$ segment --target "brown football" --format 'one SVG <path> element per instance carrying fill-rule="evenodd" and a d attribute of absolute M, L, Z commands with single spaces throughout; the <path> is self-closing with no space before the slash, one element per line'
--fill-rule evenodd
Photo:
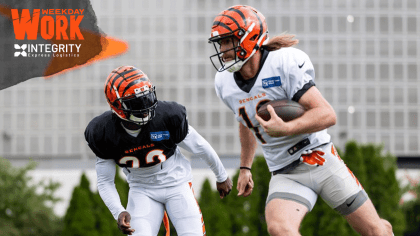
<path fill-rule="evenodd" d="M 270 105 L 273 107 L 276 114 L 286 122 L 297 118 L 303 115 L 305 111 L 305 108 L 300 104 L 291 100 L 283 99 L 285 100 L 276 100 L 270 101 L 264 104 L 259 108 L 258 109 L 258 114 L 263 120 L 268 121 L 271 117 L 268 110 L 267 111 L 267 106 Z"/>

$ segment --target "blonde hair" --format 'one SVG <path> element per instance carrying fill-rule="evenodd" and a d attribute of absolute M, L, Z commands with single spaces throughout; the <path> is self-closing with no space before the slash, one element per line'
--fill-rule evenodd
<path fill-rule="evenodd" d="M 290 47 L 299 43 L 299 41 L 298 39 L 294 39 L 295 35 L 282 33 L 284 34 L 282 34 L 277 36 L 275 36 L 267 41 L 269 42 L 264 45 L 262 45 L 262 48 L 268 51 L 274 51 L 284 47 Z"/>

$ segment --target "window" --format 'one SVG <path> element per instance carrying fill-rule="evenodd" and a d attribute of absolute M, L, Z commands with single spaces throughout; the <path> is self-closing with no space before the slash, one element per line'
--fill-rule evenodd
<path fill-rule="evenodd" d="M 338 67 L 338 79 L 342 80 L 346 80 L 347 78 L 347 65 L 345 64 L 339 64 Z"/>
<path fill-rule="evenodd" d="M 361 78 L 361 65 L 359 64 L 356 64 L 352 65 L 352 79 L 355 80 L 360 80 Z"/>
<path fill-rule="evenodd" d="M 324 17 L 324 32 L 332 32 L 332 17 Z"/>
<path fill-rule="evenodd" d="M 202 88 L 197 88 L 199 89 L 196 89 L 198 101 L 199 104 L 202 104 L 206 102 L 206 89 Z"/>
<path fill-rule="evenodd" d="M 343 88 L 339 88 L 338 100 L 340 104 L 346 104 L 347 102 L 347 88 L 345 87 Z"/>
<path fill-rule="evenodd" d="M 203 111 L 199 111 L 197 114 L 197 119 L 198 123 L 197 121 L 198 126 L 205 127 L 206 125 L 206 113 Z"/>
<path fill-rule="evenodd" d="M 374 56 L 375 54 L 375 41 L 371 40 L 366 40 L 366 55 L 370 56 Z"/>
<path fill-rule="evenodd" d="M 25 136 L 21 135 L 17 135 L 16 138 L 16 148 L 17 153 L 21 154 L 25 152 L 26 147 L 25 142 Z"/>
<path fill-rule="evenodd" d="M 384 151 L 389 152 L 391 151 L 390 138 L 390 136 L 386 134 L 382 134 L 381 137 L 381 139 L 380 139 L 384 146 Z"/>
<path fill-rule="evenodd" d="M 403 24 L 402 17 L 394 17 L 393 20 L 393 24 L 394 22 L 393 26 L 394 28 L 393 27 L 394 32 L 402 32 L 403 26 Z"/>
<path fill-rule="evenodd" d="M 366 114 L 366 121 L 367 127 L 374 128 L 376 123 L 376 115 L 374 111 L 367 111 Z"/>
<path fill-rule="evenodd" d="M 366 64 L 366 79 L 369 80 L 374 80 L 375 78 L 375 64 L 371 64 L 370 63 Z"/>
<path fill-rule="evenodd" d="M 399 104 L 403 103 L 403 101 L 404 93 L 403 88 L 394 88 L 394 103 Z"/>
<path fill-rule="evenodd" d="M 305 32 L 305 21 L 303 17 L 298 17 L 300 16 L 296 17 L 296 31 L 299 32 Z"/>
<path fill-rule="evenodd" d="M 118 35 L 122 34 L 122 29 L 124 24 L 123 23 L 123 19 L 120 17 L 115 17 L 111 20 L 113 20 L 114 26 L 114 34 Z M 120 6 L 120 3 L 116 4 L 114 4 Z"/>
<path fill-rule="evenodd" d="M 291 29 L 290 22 L 290 17 L 285 17 L 285 16 L 281 18 L 281 22 L 282 26 L 281 24 L 282 30 L 281 28 L 282 33 L 284 31 L 289 31 L 290 33 Z"/>
<path fill-rule="evenodd" d="M 220 126 L 220 113 L 217 111 L 212 111 L 211 114 L 211 126 L 215 128 Z"/>
<path fill-rule="evenodd" d="M 18 90 L 16 95 L 17 97 L 17 105 L 20 107 L 25 107 L 26 105 L 26 91 L 24 90 Z"/>
<path fill-rule="evenodd" d="M 331 40 L 325 40 L 324 43 L 324 55 L 332 56 L 333 54 L 334 42 Z"/>
<path fill-rule="evenodd" d="M 407 44 L 407 55 L 410 57 L 416 57 L 417 53 L 417 48 L 416 41 L 408 41 Z"/>
<path fill-rule="evenodd" d="M 381 17 L 379 18 L 380 26 L 380 32 L 383 33 L 388 33 L 389 30 L 388 27 L 389 26 L 388 17 Z"/>
<path fill-rule="evenodd" d="M 357 128 L 361 128 L 361 113 L 359 111 L 355 111 L 352 115 L 353 119 L 353 127 Z M 361 139 L 356 139 L 359 140 Z"/>
<path fill-rule="evenodd" d="M 389 65 L 387 64 L 380 64 L 380 79 L 381 81 L 385 80 L 388 81 L 389 79 Z"/>
<path fill-rule="evenodd" d="M 375 31 L 375 18 L 373 17 L 366 17 L 366 31 L 367 33 L 371 33 Z"/>
<path fill-rule="evenodd" d="M 409 128 L 417 129 L 418 127 L 418 112 L 416 111 L 410 111 L 408 115 L 408 124 Z"/>
<path fill-rule="evenodd" d="M 394 56 L 401 57 L 403 54 L 403 42 L 399 40 L 395 40 L 397 41 L 394 41 Z"/>
<path fill-rule="evenodd" d="M 402 81 L 403 79 L 403 65 L 401 64 L 395 64 L 394 67 L 394 74 L 393 79 L 396 81 Z"/>
<path fill-rule="evenodd" d="M 394 114 L 394 122 L 395 122 L 394 124 L 396 128 L 402 128 L 404 125 L 404 113 L 401 111 L 396 111 Z"/>
<path fill-rule="evenodd" d="M 390 112 L 388 111 L 381 111 L 380 116 L 380 120 L 381 128 L 389 128 L 390 126 Z"/>
<path fill-rule="evenodd" d="M 333 76 L 333 65 L 328 63 L 324 65 L 324 75 L 325 79 L 330 80 L 332 80 Z"/>
<path fill-rule="evenodd" d="M 407 32 L 410 33 L 417 33 L 417 30 L 416 17 L 408 17 L 407 20 Z"/>
<path fill-rule="evenodd" d="M 17 116 L 17 127 L 15 127 L 19 130 L 25 130 L 26 128 L 27 123 L 25 121 L 25 113 L 18 113 Z"/>
<path fill-rule="evenodd" d="M 417 79 L 417 65 L 415 64 L 408 64 L 408 71 L 407 69 L 408 74 L 408 78 L 409 80 L 413 80 L 413 81 Z"/>
<path fill-rule="evenodd" d="M 235 119 L 232 112 L 230 111 L 226 111 L 225 114 L 225 125 L 228 127 L 234 127 L 236 119 L 235 121 Z"/>
<path fill-rule="evenodd" d="M 397 152 L 401 152 L 404 151 L 405 136 L 402 134 L 397 134 L 395 137 L 395 149 Z"/>
<path fill-rule="evenodd" d="M 416 135 L 410 135 L 409 138 L 409 150 L 414 152 L 418 152 L 419 149 L 418 144 L 418 136 Z"/>
<path fill-rule="evenodd" d="M 319 32 L 318 21 L 318 17 L 310 17 L 309 20 L 309 28 L 310 32 Z"/>
<path fill-rule="evenodd" d="M 348 125 L 347 116 L 348 112 L 346 111 L 339 111 L 338 114 L 338 124 L 342 127 L 347 127 Z"/>
<path fill-rule="evenodd" d="M 353 88 L 352 91 L 352 102 L 355 104 L 360 104 L 361 100 L 362 93 L 361 92 L 361 88 Z"/>
<path fill-rule="evenodd" d="M 326 89 L 325 87 L 325 92 L 323 94 L 325 98 L 328 102 L 332 103 L 334 102 L 333 95 L 333 90 L 334 92 L 333 88 L 329 87 L 327 87 Z"/>
<path fill-rule="evenodd" d="M 376 96 L 375 88 L 373 87 L 367 87 L 366 90 L 366 100 L 367 104 L 375 104 Z"/>
<path fill-rule="evenodd" d="M 346 32 L 346 28 L 348 23 L 347 20 L 347 16 L 343 16 L 341 17 L 337 17 L 338 31 L 339 32 Z"/>
<path fill-rule="evenodd" d="M 389 87 L 381 87 L 380 90 L 380 103 L 383 104 L 389 104 L 390 100 L 389 99 Z"/>
<path fill-rule="evenodd" d="M 39 153 L 39 138 L 37 137 L 31 137 L 30 140 L 30 153 L 32 154 Z"/>
<path fill-rule="evenodd" d="M 388 56 L 389 54 L 389 42 L 386 40 L 381 40 L 380 43 L 380 56 Z"/>
<path fill-rule="evenodd" d="M 62 154 L 67 154 L 68 152 L 66 150 L 66 138 L 65 136 L 61 136 L 59 137 L 58 138 L 58 144 L 57 148 L 59 153 Z"/>
<path fill-rule="evenodd" d="M 408 89 L 408 103 L 411 104 L 415 104 L 419 103 L 417 102 L 418 98 L 417 93 L 418 95 L 417 90 L 417 88 L 415 87 L 411 87 L 409 88 Z"/>
<path fill-rule="evenodd" d="M 78 113 L 74 113 L 72 114 L 71 115 L 72 119 L 71 120 L 73 129 L 74 128 L 79 128 L 80 126 L 80 114 Z"/>
<path fill-rule="evenodd" d="M 338 55 L 342 56 L 346 56 L 347 54 L 347 45 L 348 45 L 346 41 L 347 40 L 338 40 Z"/>
<path fill-rule="evenodd" d="M 39 115 L 37 114 L 31 114 L 30 119 L 30 129 L 38 129 L 39 127 Z"/>

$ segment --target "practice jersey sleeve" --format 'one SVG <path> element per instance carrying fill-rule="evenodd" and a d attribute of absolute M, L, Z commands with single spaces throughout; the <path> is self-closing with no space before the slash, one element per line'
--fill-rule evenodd
<path fill-rule="evenodd" d="M 107 159 L 107 160 L 97 157 L 96 163 L 97 181 L 97 185 L 98 191 L 102 199 L 112 214 L 115 220 L 117 220 L 120 213 L 125 210 L 121 203 L 120 198 L 114 183 L 115 179 L 116 169 L 116 165 L 113 159 Z"/>
<path fill-rule="evenodd" d="M 290 48 L 281 58 L 284 72 L 286 76 L 285 84 L 285 88 L 288 99 L 298 102 L 301 96 L 311 87 L 315 85 L 314 81 L 315 75 L 314 68 L 312 63 L 308 55 L 304 52 L 298 49 L 294 48 Z"/>
<path fill-rule="evenodd" d="M 215 151 L 207 141 L 191 126 L 189 126 L 188 134 L 184 140 L 178 144 L 182 148 L 203 159 L 213 172 L 215 174 L 217 182 L 224 182 L 228 177 L 227 173 L 220 159 Z"/>
<path fill-rule="evenodd" d="M 170 126 L 172 131 L 173 139 L 175 143 L 179 143 L 180 142 L 187 136 L 188 132 L 188 122 L 186 108 L 183 106 L 179 104 L 174 103 L 173 107 L 172 105 L 173 112 L 171 115 L 167 115 L 168 122 L 170 122 Z"/>
<path fill-rule="evenodd" d="M 87 140 L 88 145 L 93 152 L 96 156 L 105 159 L 113 159 L 111 158 L 113 157 L 109 156 L 110 151 L 108 145 L 104 144 L 104 138 L 107 134 L 105 133 L 107 129 L 104 125 L 101 120 L 101 117 L 96 117 L 90 122 L 86 128 L 84 134 L 86 142 Z"/>

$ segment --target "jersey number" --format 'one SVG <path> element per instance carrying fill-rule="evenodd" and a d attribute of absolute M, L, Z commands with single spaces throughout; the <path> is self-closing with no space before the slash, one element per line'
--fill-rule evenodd
<path fill-rule="evenodd" d="M 145 160 L 146 164 L 156 163 L 155 164 L 155 165 L 162 162 L 166 161 L 166 155 L 163 154 L 163 150 L 151 150 L 146 156 Z M 119 163 L 122 164 L 127 165 L 129 161 L 130 163 L 131 161 L 131 168 L 139 168 L 140 166 L 140 161 L 137 157 L 133 156 L 126 156 L 121 159 L 120 159 Z M 155 162 L 155 156 L 157 160 L 157 162 Z"/>
<path fill-rule="evenodd" d="M 248 128 L 253 130 L 255 132 L 255 136 L 260 140 L 262 144 L 265 144 L 266 142 L 261 135 L 261 134 L 258 127 L 254 127 L 246 112 L 246 111 L 245 107 L 240 107 L 239 109 L 239 113 L 240 115 L 246 123 Z"/>

